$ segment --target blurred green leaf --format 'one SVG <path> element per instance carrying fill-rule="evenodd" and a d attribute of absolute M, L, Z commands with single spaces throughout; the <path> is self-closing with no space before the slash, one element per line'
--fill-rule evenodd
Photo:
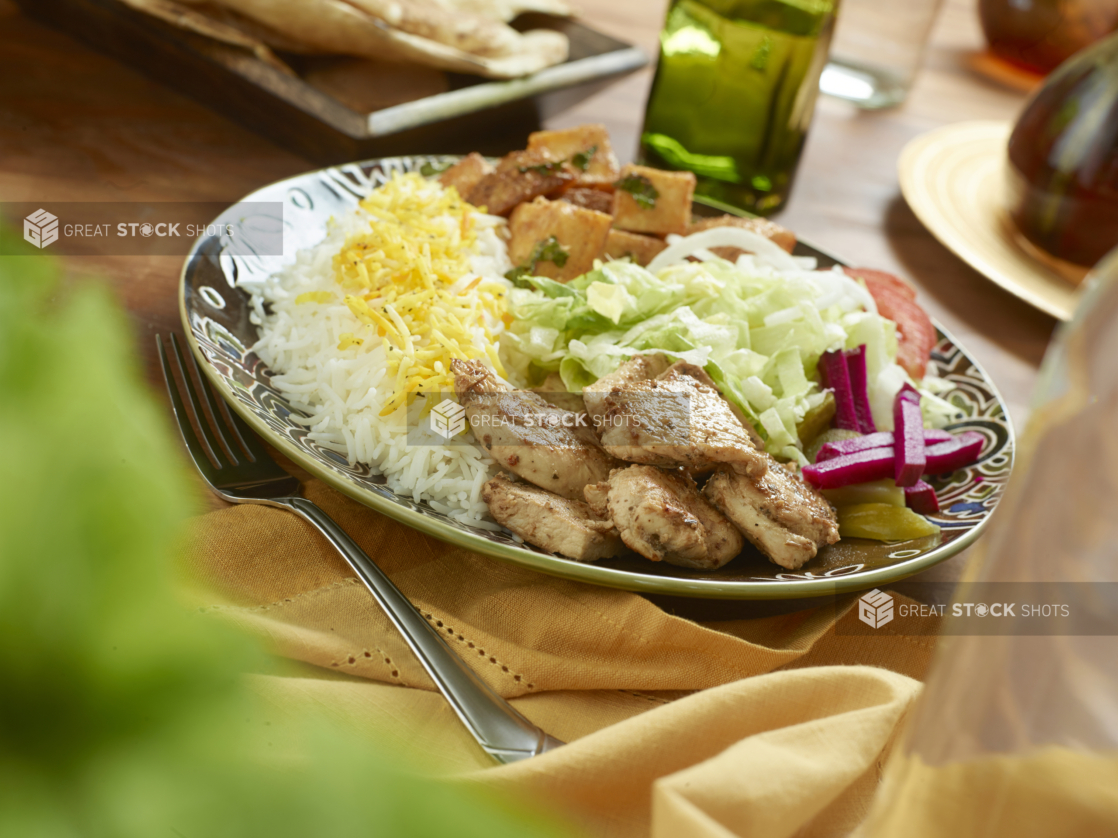
<path fill-rule="evenodd" d="M 239 675 L 266 667 L 265 657 L 252 641 L 187 608 L 176 597 L 171 576 L 174 545 L 191 507 L 180 451 L 167 417 L 142 383 L 130 345 L 130 325 L 105 288 L 86 282 L 60 295 L 56 264 L 49 256 L 0 256 L 0 548 L 0 836 L 68 838 L 218 838 L 240 836 L 413 836 L 423 838 L 567 835 L 532 809 L 404 772 L 399 758 L 315 718 L 302 718 L 293 733 L 299 747 L 280 756 L 264 729 L 261 706 L 243 685 Z M 0 252 L 18 252 L 12 231 L 0 229 L 9 240 Z"/>

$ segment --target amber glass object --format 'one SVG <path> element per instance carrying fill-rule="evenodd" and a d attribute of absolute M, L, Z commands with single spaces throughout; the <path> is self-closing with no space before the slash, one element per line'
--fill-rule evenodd
<path fill-rule="evenodd" d="M 1118 33 L 1075 56 L 1055 72 L 1028 103 L 1009 140 L 1008 208 L 1019 231 L 1033 244 L 1055 257 L 1078 265 L 1091 266 L 1118 243 Z"/>
<path fill-rule="evenodd" d="M 1031 71 L 1047 73 L 1078 51 L 1118 29 L 1118 3 L 1113 0 L 979 0 L 980 19 L 991 50 L 1001 58 Z"/>

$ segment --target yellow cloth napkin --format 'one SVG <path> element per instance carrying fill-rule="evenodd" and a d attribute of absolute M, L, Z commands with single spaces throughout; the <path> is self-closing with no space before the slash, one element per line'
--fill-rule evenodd
<path fill-rule="evenodd" d="M 903 834 L 907 838 L 993 838 L 1007 835 L 1016 838 L 1049 838 L 1063 835 L 1078 838 L 1113 838 L 1118 832 L 1118 753 L 1111 751 L 1090 751 L 1052 745 L 1006 754 L 988 754 L 960 759 L 941 765 L 929 765 L 916 755 L 895 756 L 886 769 L 881 792 L 872 811 L 856 833 L 861 838 L 881 838 Z"/>
<path fill-rule="evenodd" d="M 256 689 L 282 711 L 315 706 L 356 729 L 389 738 L 447 775 L 539 797 L 598 836 L 826 836 L 847 834 L 863 819 L 900 721 L 919 691 L 935 638 L 896 635 L 888 625 L 869 637 L 836 634 L 833 604 L 791 614 L 702 624 L 672 616 L 638 595 L 545 576 L 480 556 L 417 533 L 311 480 L 304 490 L 343 526 L 489 684 L 541 727 L 570 744 L 519 764 L 496 767 L 466 733 L 387 619 L 333 548 L 307 524 L 290 512 L 259 506 L 235 506 L 202 517 L 188 553 L 191 571 L 212 611 L 266 638 L 278 654 L 309 664 L 298 676 L 255 676 Z M 839 619 L 857 620 L 849 606 Z M 936 617 L 925 625 L 934 634 Z"/>

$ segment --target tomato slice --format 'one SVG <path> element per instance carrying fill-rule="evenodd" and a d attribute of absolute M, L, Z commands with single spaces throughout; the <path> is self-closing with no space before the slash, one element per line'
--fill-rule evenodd
<path fill-rule="evenodd" d="M 874 288 L 882 289 L 887 287 L 892 288 L 912 300 L 916 300 L 916 290 L 906 282 L 893 274 L 875 269 L 847 267 L 843 269 L 847 275 L 861 279 L 865 282 L 871 293 L 875 295 Z"/>
<path fill-rule="evenodd" d="M 930 355 L 937 342 L 936 330 L 927 314 L 916 301 L 916 291 L 910 285 L 894 275 L 882 271 L 859 268 L 843 268 L 847 274 L 864 281 L 877 306 L 880 314 L 896 323 L 899 334 L 898 356 L 897 361 L 914 379 L 919 380 L 924 376 Z"/>

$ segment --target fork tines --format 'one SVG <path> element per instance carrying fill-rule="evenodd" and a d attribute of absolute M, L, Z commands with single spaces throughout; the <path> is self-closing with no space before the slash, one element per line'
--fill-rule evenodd
<path fill-rule="evenodd" d="M 161 366 L 176 417 L 186 444 L 199 468 L 204 468 L 199 456 L 200 452 L 213 468 L 219 471 L 227 467 L 269 459 L 255 434 L 233 413 L 222 399 L 215 394 L 199 368 L 196 359 L 190 351 L 185 351 L 173 332 L 170 336 L 171 352 L 167 352 L 163 338 L 157 334 L 156 339 Z M 236 450 L 229 442 L 230 435 L 236 445 Z"/>

